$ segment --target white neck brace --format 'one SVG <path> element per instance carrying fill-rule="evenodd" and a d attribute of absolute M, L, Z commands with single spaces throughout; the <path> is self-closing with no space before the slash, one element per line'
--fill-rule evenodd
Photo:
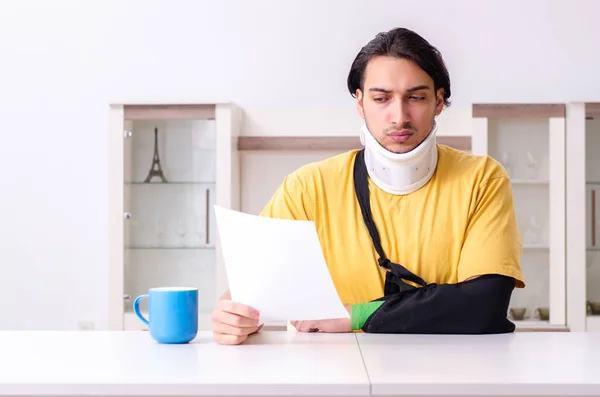
<path fill-rule="evenodd" d="M 438 154 L 436 143 L 437 122 L 434 121 L 434 126 L 428 136 L 419 146 L 407 153 L 392 153 L 379 144 L 369 131 L 365 123 L 362 127 L 360 133 L 361 142 L 365 147 L 365 162 L 369 176 L 379 188 L 391 194 L 403 195 L 411 193 L 419 189 L 429 181 L 436 170 Z"/>

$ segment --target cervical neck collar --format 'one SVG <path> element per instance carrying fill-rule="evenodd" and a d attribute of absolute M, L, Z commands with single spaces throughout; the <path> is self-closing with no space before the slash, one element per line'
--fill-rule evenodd
<path fill-rule="evenodd" d="M 368 174 L 377 186 L 388 193 L 400 195 L 411 193 L 419 189 L 429 181 L 436 170 L 438 155 L 436 141 L 437 124 L 434 120 L 434 126 L 425 140 L 418 146 L 410 152 L 398 154 L 389 151 L 379 144 L 369 131 L 365 123 L 362 127 L 360 133 L 361 142 L 365 147 L 365 161 Z"/>

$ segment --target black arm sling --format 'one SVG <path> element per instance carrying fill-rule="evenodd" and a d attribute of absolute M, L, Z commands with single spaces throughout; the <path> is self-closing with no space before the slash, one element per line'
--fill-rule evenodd
<path fill-rule="evenodd" d="M 372 218 L 368 181 L 368 175 L 364 157 L 364 148 L 356 153 L 354 168 L 353 172 L 354 176 L 354 183 L 356 195 L 359 203 L 364 221 L 367 227 L 377 253 L 379 255 L 378 262 L 380 266 L 387 270 L 385 279 L 384 292 L 385 296 L 415 288 L 415 287 L 405 282 L 404 280 L 410 281 L 421 286 L 427 286 L 426 282 L 420 277 L 411 272 L 402 265 L 391 262 L 386 256 L 381 246 L 380 237 L 377 229 Z"/>
<path fill-rule="evenodd" d="M 367 169 L 364 159 L 364 149 L 356 154 L 354 169 L 354 179 L 355 189 L 363 217 L 378 255 L 378 264 L 386 270 L 384 297 L 375 300 L 385 302 L 378 310 L 369 317 L 362 328 L 364 332 L 381 333 L 434 333 L 445 334 L 449 333 L 472 334 L 502 333 L 513 332 L 516 326 L 506 318 L 511 296 L 514 287 L 514 280 L 507 276 L 491 274 L 481 276 L 477 279 L 469 280 L 455 284 L 447 284 L 427 283 L 420 277 L 411 272 L 402 265 L 391 262 L 386 256 L 382 249 L 379 235 L 371 215 Z M 405 282 L 406 280 L 421 287 L 416 287 Z M 415 315 L 417 309 L 420 315 Z"/>

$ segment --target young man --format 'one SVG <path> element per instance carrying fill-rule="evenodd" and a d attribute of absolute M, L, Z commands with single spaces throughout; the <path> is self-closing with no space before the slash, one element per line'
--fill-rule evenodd
<path fill-rule="evenodd" d="M 525 286 L 519 262 L 523 247 L 517 225 L 510 182 L 505 170 L 490 157 L 471 155 L 436 143 L 436 118 L 448 104 L 451 93 L 449 75 L 439 52 L 418 34 L 406 29 L 399 28 L 378 35 L 359 52 L 351 67 L 347 86 L 356 100 L 358 112 L 365 122 L 361 131 L 362 150 L 355 150 L 302 167 L 287 177 L 262 212 L 262 216 L 314 221 L 334 284 L 352 319 L 292 322 L 299 331 L 344 332 L 354 331 L 396 333 L 457 333 L 472 334 L 513 332 L 515 326 L 507 318 L 507 311 L 513 288 Z M 213 312 L 214 341 L 225 344 L 239 344 L 259 329 L 259 312 L 229 300 L 226 293 Z"/>

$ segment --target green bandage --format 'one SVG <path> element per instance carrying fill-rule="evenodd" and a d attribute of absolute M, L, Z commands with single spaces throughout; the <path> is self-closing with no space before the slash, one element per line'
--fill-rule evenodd
<path fill-rule="evenodd" d="M 361 330 L 367 320 L 384 302 L 382 301 L 375 301 L 359 304 L 355 304 L 351 306 L 351 318 L 352 330 Z"/>

